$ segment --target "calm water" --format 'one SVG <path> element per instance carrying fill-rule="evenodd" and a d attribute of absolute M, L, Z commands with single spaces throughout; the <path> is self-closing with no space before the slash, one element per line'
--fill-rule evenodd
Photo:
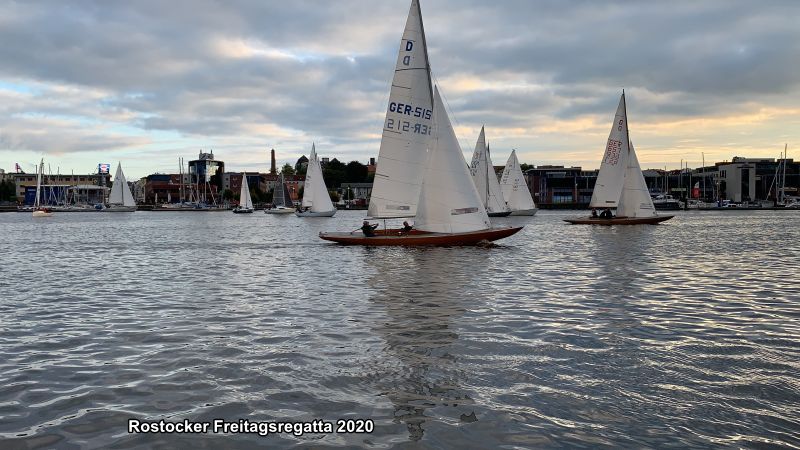
<path fill-rule="evenodd" d="M 557 447 L 757 447 L 772 444 L 800 448 L 800 212 L 681 213 L 665 225 L 607 228 L 566 225 L 560 219 L 579 213 L 542 211 L 518 234 L 497 247 L 422 249 L 341 247 L 317 239 L 318 231 L 356 229 L 364 212 L 340 212 L 333 220 L 219 213 L 64 214 L 34 221 L 29 214 L 0 213 L 0 447 L 57 448 L 237 447 L 506 448 Z M 205 421 L 219 418 L 258 421 L 354 418 L 374 419 L 372 434 L 284 434 L 128 435 L 128 418 Z"/>

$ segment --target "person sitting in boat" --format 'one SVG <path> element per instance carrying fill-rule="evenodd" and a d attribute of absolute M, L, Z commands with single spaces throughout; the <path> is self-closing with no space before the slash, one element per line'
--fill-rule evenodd
<path fill-rule="evenodd" d="M 371 237 L 375 236 L 375 230 L 380 225 L 376 224 L 372 225 L 366 220 L 365 220 L 362 225 L 361 229 L 363 233 L 366 237 Z"/>
<path fill-rule="evenodd" d="M 610 209 L 606 208 L 607 209 L 604 209 L 600 215 L 600 218 L 607 219 L 612 219 L 613 217 L 612 213 L 611 213 Z"/>
<path fill-rule="evenodd" d="M 598 214 L 595 208 L 592 208 L 591 213 L 591 218 L 595 219 L 598 218 Z"/>
<path fill-rule="evenodd" d="M 411 226 L 407 221 L 403 221 L 403 226 L 401 230 L 401 234 L 409 234 L 413 228 L 412 224 Z"/>

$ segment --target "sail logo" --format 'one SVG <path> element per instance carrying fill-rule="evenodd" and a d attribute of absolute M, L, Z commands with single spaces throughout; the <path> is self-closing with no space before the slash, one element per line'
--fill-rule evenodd
<path fill-rule="evenodd" d="M 608 142 L 606 151 L 602 162 L 611 165 L 615 165 L 619 162 L 619 158 L 621 149 L 621 143 L 623 142 L 609 139 Z"/>
<path fill-rule="evenodd" d="M 410 66 L 411 60 L 411 55 L 405 55 L 402 60 L 402 64 L 406 66 Z M 411 52 L 413 48 L 413 41 L 407 40 L 405 46 L 405 51 L 407 52 Z"/>
<path fill-rule="evenodd" d="M 480 210 L 476 207 L 467 207 L 465 208 L 452 209 L 451 211 L 451 215 L 459 215 L 472 213 L 476 213 Z"/>
<path fill-rule="evenodd" d="M 432 114 L 432 110 L 420 107 L 413 107 L 413 105 L 403 104 L 404 103 L 389 102 L 389 111 L 394 112 L 399 114 L 408 115 L 419 118 L 423 118 L 430 121 Z"/>

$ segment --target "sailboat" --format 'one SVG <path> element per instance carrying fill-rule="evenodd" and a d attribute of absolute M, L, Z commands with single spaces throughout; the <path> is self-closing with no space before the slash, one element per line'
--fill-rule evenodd
<path fill-rule="evenodd" d="M 617 225 L 656 224 L 667 220 L 675 216 L 659 216 L 656 211 L 629 135 L 625 96 L 623 91 L 608 140 L 606 149 L 590 203 L 590 208 L 616 209 L 616 216 L 607 218 L 601 216 L 595 217 L 564 220 L 572 224 Z"/>
<path fill-rule="evenodd" d="M 367 236 L 362 233 L 319 233 L 322 239 L 348 245 L 393 246 L 440 246 L 475 245 L 508 237 L 519 231 L 522 227 L 492 227 L 490 220 L 472 180 L 469 170 L 437 89 L 434 89 L 434 132 L 430 143 L 429 156 L 425 166 L 419 198 L 417 202 L 414 228 L 410 231 L 391 229 L 378 230 L 374 236 Z"/>
<path fill-rule="evenodd" d="M 284 173 L 280 173 L 278 183 L 274 186 L 273 195 L 272 206 L 265 210 L 264 212 L 268 214 L 289 214 L 295 211 L 292 201 L 285 183 Z"/>
<path fill-rule="evenodd" d="M 481 196 L 489 217 L 502 217 L 510 215 L 511 211 L 506 204 L 489 154 L 489 149 L 485 141 L 485 134 L 484 127 L 482 127 L 475 147 L 470 167 L 470 171 L 477 190 Z"/>
<path fill-rule="evenodd" d="M 315 146 L 312 142 L 312 149 L 307 168 L 304 186 L 303 197 L 301 203 L 301 210 L 294 213 L 299 217 L 332 217 L 336 212 L 324 181 L 320 162 L 315 150 Z"/>
<path fill-rule="evenodd" d="M 111 212 L 131 212 L 136 211 L 137 207 L 135 201 L 128 185 L 120 164 L 119 162 L 117 168 L 114 178 L 114 180 L 108 200 L 108 206 L 102 210 L 104 211 Z"/>
<path fill-rule="evenodd" d="M 248 184 L 247 177 L 246 173 L 242 173 L 242 178 L 240 194 L 240 202 L 238 206 L 233 209 L 233 213 L 238 214 L 253 213 L 254 211 L 253 205 Z"/>
<path fill-rule="evenodd" d="M 391 88 L 374 183 L 368 211 L 368 217 L 380 219 L 414 217 L 416 223 L 411 231 L 391 229 L 376 230 L 374 236 L 367 236 L 360 232 L 321 232 L 319 238 L 343 244 L 395 246 L 452 245 L 474 245 L 507 237 L 519 231 L 521 227 L 492 228 L 485 208 L 476 188 L 437 88 L 433 86 L 420 8 L 418 0 L 412 0 L 400 47 Z"/>
<path fill-rule="evenodd" d="M 45 207 L 41 204 L 42 180 L 42 176 L 44 165 L 42 159 L 38 168 L 37 169 L 37 175 L 36 196 L 34 202 L 32 216 L 35 217 L 50 217 L 54 215 L 50 208 Z"/>
<path fill-rule="evenodd" d="M 510 210 L 512 216 L 534 216 L 538 210 L 531 195 L 516 155 L 515 150 L 512 150 L 502 174 L 500 184 L 503 196 Z"/>

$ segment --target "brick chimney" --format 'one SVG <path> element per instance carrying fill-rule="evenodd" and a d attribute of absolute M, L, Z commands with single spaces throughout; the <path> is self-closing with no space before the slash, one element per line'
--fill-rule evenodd
<path fill-rule="evenodd" d="M 275 174 L 277 173 L 276 166 L 275 151 L 273 148 L 271 151 L 271 163 L 270 174 L 276 175 Z"/>

